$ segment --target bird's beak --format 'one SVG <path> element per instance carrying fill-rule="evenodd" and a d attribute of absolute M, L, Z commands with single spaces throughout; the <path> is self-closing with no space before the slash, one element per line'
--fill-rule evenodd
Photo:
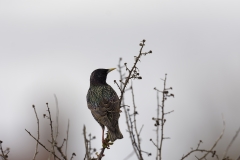
<path fill-rule="evenodd" d="M 108 69 L 108 70 L 107 74 L 108 73 L 116 69 L 117 68 L 112 68 Z"/>

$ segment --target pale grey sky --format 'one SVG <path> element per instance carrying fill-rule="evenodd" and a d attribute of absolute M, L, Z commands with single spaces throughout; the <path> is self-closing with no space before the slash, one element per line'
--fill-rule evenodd
<path fill-rule="evenodd" d="M 169 99 L 166 103 L 166 110 L 176 110 L 172 114 L 167 116 L 166 130 L 165 135 L 172 139 L 164 141 L 163 158 L 168 160 L 179 159 L 190 150 L 190 147 L 195 147 L 200 139 L 204 142 L 203 147 L 210 148 L 222 131 L 222 121 L 221 116 L 223 112 L 226 123 L 226 132 L 217 149 L 221 155 L 240 125 L 240 71 L 240 2 L 231 0 L 226 1 L 220 0 L 216 1 L 212 0 L 192 1 L 188 0 L 174 1 L 159 0 L 139 1 L 54 1 L 6 1 L 0 0 L 0 121 L 0 139 L 5 147 L 11 147 L 10 160 L 22 160 L 31 159 L 34 153 L 35 141 L 23 130 L 26 128 L 36 135 L 36 119 L 31 105 L 35 104 L 40 118 L 41 130 L 41 140 L 47 145 L 46 137 L 50 133 L 48 121 L 41 116 L 47 111 L 44 103 L 48 102 L 53 112 L 55 111 L 54 93 L 59 98 L 61 133 L 59 139 L 64 138 L 68 117 L 71 123 L 70 130 L 69 152 L 75 152 L 77 155 L 76 159 L 84 159 L 84 148 L 82 130 L 84 123 L 89 131 L 98 138 L 91 144 L 99 150 L 101 146 L 101 129 L 88 110 L 85 97 L 89 86 L 89 77 L 92 71 L 97 68 L 109 68 L 116 67 L 120 56 L 130 66 L 134 61 L 133 57 L 139 53 L 139 43 L 142 39 L 146 39 L 145 51 L 153 50 L 153 54 L 142 57 L 139 67 L 143 79 L 134 81 L 136 103 L 139 114 L 137 118 L 139 127 L 144 124 L 142 135 L 142 149 L 155 155 L 156 150 L 149 140 L 151 138 L 155 140 L 154 123 L 151 119 L 156 113 L 156 94 L 153 87 L 162 88 L 161 78 L 168 72 L 167 85 L 173 87 L 174 99 Z M 111 148 L 105 152 L 105 160 L 115 159 L 122 160 L 133 151 L 129 137 L 126 131 L 125 117 L 123 113 L 120 118 L 120 128 L 124 136 L 124 140 L 118 140 Z M 240 144 L 239 136 L 228 153 L 234 157 L 239 152 Z M 116 70 L 108 75 L 108 83 L 118 91 L 112 80 L 120 78 Z M 126 102 L 131 106 L 131 95 L 126 93 Z M 46 154 L 41 148 L 39 158 Z M 155 159 L 155 156 L 149 157 L 145 156 L 146 159 Z M 136 159 L 135 155 L 131 159 Z"/>

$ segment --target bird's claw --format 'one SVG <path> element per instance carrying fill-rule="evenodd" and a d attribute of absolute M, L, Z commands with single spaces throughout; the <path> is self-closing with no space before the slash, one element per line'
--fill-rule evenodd
<path fill-rule="evenodd" d="M 109 136 L 107 132 L 107 136 L 102 142 L 103 149 L 104 148 L 111 149 L 109 148 L 111 144 L 112 146 L 113 144 L 113 142 L 110 142 Z"/>

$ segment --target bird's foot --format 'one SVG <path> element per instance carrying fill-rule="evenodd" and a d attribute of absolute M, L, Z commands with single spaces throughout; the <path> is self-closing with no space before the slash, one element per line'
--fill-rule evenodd
<path fill-rule="evenodd" d="M 110 149 L 110 145 L 113 145 L 113 143 L 108 140 L 106 140 L 106 139 L 102 141 L 102 145 L 104 149 L 105 148 Z"/>
<path fill-rule="evenodd" d="M 111 149 L 109 148 L 111 144 L 112 146 L 113 144 L 113 142 L 110 142 L 109 136 L 107 132 L 107 137 L 106 138 L 102 140 L 102 144 L 103 148 Z"/>

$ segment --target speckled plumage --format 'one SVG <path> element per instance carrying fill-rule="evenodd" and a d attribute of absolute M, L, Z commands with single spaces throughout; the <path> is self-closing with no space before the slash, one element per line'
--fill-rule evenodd
<path fill-rule="evenodd" d="M 119 129 L 118 120 L 120 116 L 120 110 L 119 99 L 116 93 L 111 86 L 106 83 L 106 79 L 107 75 L 111 70 L 105 69 L 98 69 L 94 71 L 93 71 L 90 78 L 90 87 L 87 94 L 87 101 L 88 107 L 91 111 L 92 114 L 95 119 L 100 125 L 102 128 L 104 133 L 104 126 L 108 127 L 108 132 L 110 136 L 110 140 L 113 141 L 123 138 L 123 137 Z"/>

